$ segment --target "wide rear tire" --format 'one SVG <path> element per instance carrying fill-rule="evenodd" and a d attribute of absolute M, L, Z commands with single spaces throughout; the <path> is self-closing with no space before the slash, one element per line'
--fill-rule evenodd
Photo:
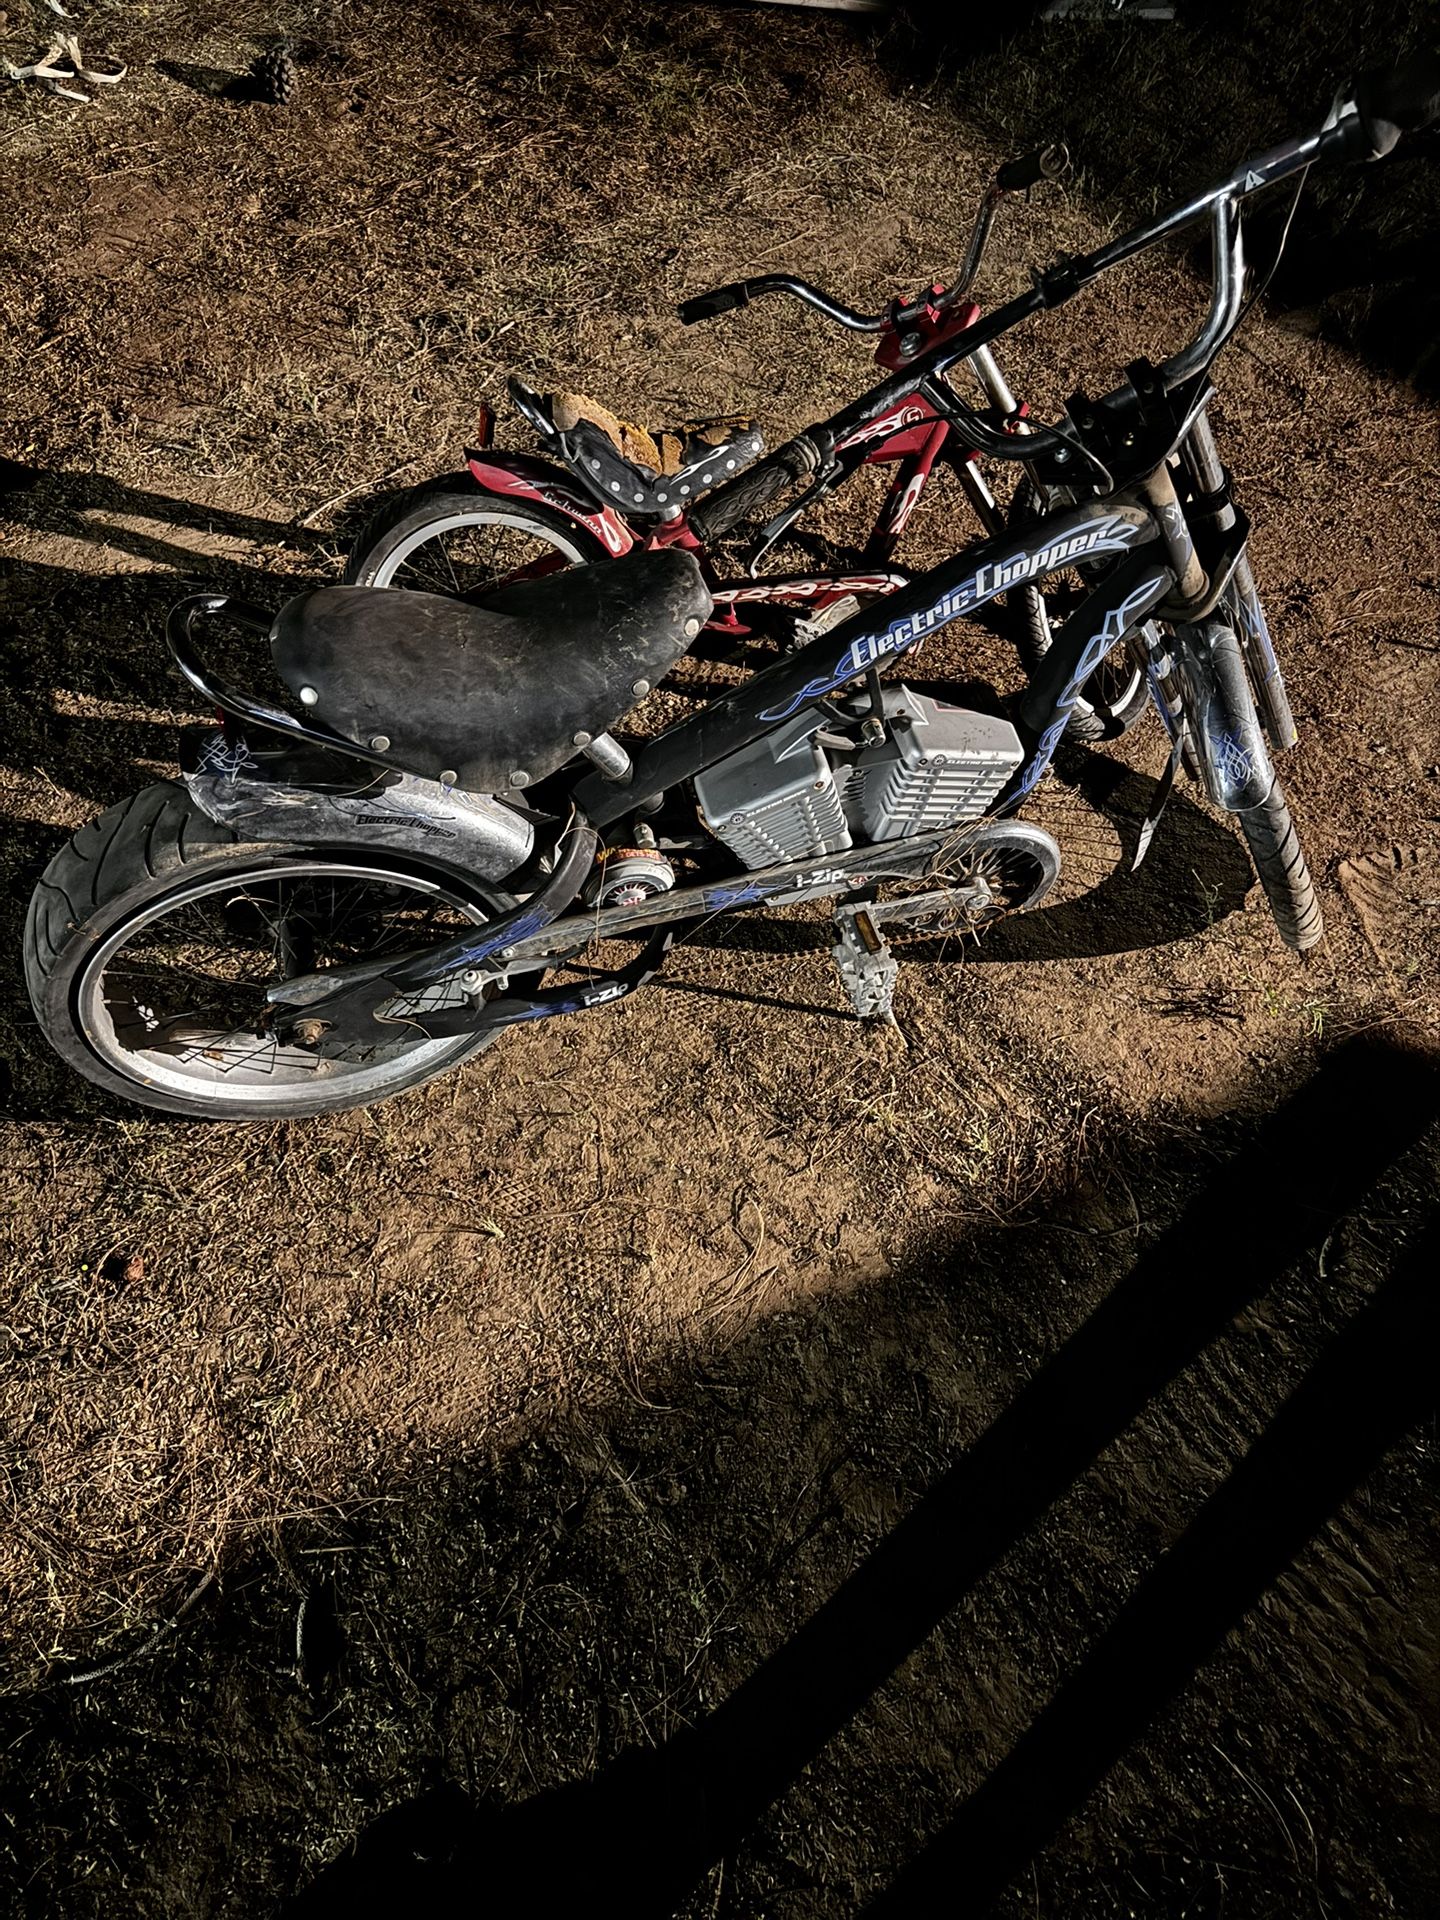
<path fill-rule="evenodd" d="M 260 1120 L 306 1116 L 364 1106 L 425 1083 L 480 1052 L 493 1035 L 433 1041 L 397 1025 L 397 1038 L 338 1060 L 264 1040 L 247 1059 L 251 1028 L 231 1025 L 235 1009 L 265 1008 L 264 987 L 281 972 L 343 962 L 444 927 L 484 923 L 491 911 L 464 877 L 411 864 L 388 853 L 362 854 L 244 843 L 198 810 L 181 784 L 167 781 L 143 790 L 79 831 L 52 859 L 32 895 L 23 940 L 25 979 L 40 1030 L 61 1058 L 92 1083 L 140 1105 L 197 1118 Z M 276 969 L 279 942 L 295 925 L 313 951 L 297 965 Z M 330 927 L 314 904 L 329 888 Z M 176 1019 L 165 994 L 181 995 Z"/>

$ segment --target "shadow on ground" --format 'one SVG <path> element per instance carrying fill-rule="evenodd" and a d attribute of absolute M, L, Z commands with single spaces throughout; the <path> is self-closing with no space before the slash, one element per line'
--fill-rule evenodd
<path fill-rule="evenodd" d="M 31 1852 L 29 1912 L 272 1911 L 300 1919 L 385 1901 L 428 1913 L 573 1913 L 615 1903 L 632 1916 L 1004 1913 L 1291 1916 L 1306 1909 L 1426 1911 L 1438 1884 L 1423 1833 L 1423 1743 L 1411 1696 L 1425 1667 L 1434 1508 L 1405 1439 L 1433 1403 L 1439 1074 L 1417 1057 L 1355 1041 L 1262 1124 L 1131 1145 L 1115 1172 L 1134 1219 L 1062 1204 L 1021 1233 L 936 1234 L 912 1269 L 690 1357 L 669 1382 L 625 1382 L 615 1402 L 494 1463 L 459 1461 L 365 1516 L 284 1529 L 164 1646 L 120 1674 L 13 1703 L 2 1749 L 32 1798 L 15 1831 Z"/>
<path fill-rule="evenodd" d="M 1177 0 L 1174 20 L 1154 20 L 1080 4 L 1063 19 L 1046 19 L 1038 0 L 975 19 L 941 0 L 903 0 L 876 50 L 902 85 L 929 88 L 943 76 L 981 120 L 1005 130 L 1019 150 L 1064 138 L 1089 187 L 1116 198 L 1127 222 L 1230 172 L 1244 154 L 1266 150 L 1288 134 L 1321 124 L 1336 90 L 1363 71 L 1434 45 L 1433 11 L 1425 0 L 1371 0 L 1366 6 L 1294 8 L 1278 0 Z M 1440 390 L 1440 301 L 1431 267 L 1440 237 L 1440 179 L 1432 134 L 1410 137 L 1382 163 L 1316 170 L 1299 205 L 1266 298 L 1308 331 L 1323 331 L 1430 392 Z M 1247 254 L 1264 273 L 1278 251 L 1290 204 L 1290 192 L 1255 201 L 1247 217 Z"/>

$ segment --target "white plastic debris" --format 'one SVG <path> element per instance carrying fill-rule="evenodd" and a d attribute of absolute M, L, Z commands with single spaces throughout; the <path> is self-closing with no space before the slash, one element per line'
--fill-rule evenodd
<path fill-rule="evenodd" d="M 92 102 L 91 94 L 79 90 L 80 86 L 93 87 L 118 84 L 129 71 L 124 64 L 102 60 L 102 67 L 89 66 L 85 63 L 76 35 L 66 34 L 56 38 L 35 62 L 19 66 L 6 62 L 6 73 L 12 81 L 37 81 L 61 97 L 87 104 Z M 71 17 L 53 0 L 46 0 L 48 4 L 65 18 Z"/>

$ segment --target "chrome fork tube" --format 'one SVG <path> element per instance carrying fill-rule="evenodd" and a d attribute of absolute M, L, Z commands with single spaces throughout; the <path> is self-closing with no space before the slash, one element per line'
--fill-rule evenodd
<path fill-rule="evenodd" d="M 1007 415 L 1014 415 L 1017 409 L 1017 402 L 1002 373 L 989 346 L 982 345 L 966 358 L 966 363 L 974 373 L 991 404 Z M 1023 422 L 1017 424 L 1021 431 L 1026 430 Z"/>
<path fill-rule="evenodd" d="M 1207 577 L 1195 549 L 1168 464 L 1163 464 L 1139 483 L 1137 491 L 1156 517 L 1176 578 L 1176 598 L 1183 604 L 1201 602 L 1207 588 Z"/>
<path fill-rule="evenodd" d="M 1247 554 L 1242 554 L 1224 598 L 1224 607 L 1231 613 L 1268 737 L 1274 747 L 1283 751 L 1295 745 L 1298 734 Z M 1200 413 L 1182 445 L 1182 456 L 1198 493 L 1213 496 L 1222 493 L 1227 480 L 1206 414 Z M 1213 515 L 1221 532 L 1234 525 L 1235 511 L 1227 500 Z"/>

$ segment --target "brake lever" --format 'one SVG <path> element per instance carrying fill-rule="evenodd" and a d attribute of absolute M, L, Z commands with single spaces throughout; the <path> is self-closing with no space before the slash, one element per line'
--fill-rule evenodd
<path fill-rule="evenodd" d="M 807 509 L 833 485 L 841 472 L 840 462 L 832 458 L 819 472 L 812 483 L 795 501 L 785 508 L 761 529 L 757 544 L 747 559 L 747 573 L 750 578 L 757 577 L 760 564 L 770 550 L 789 529 L 797 523 Z"/>

